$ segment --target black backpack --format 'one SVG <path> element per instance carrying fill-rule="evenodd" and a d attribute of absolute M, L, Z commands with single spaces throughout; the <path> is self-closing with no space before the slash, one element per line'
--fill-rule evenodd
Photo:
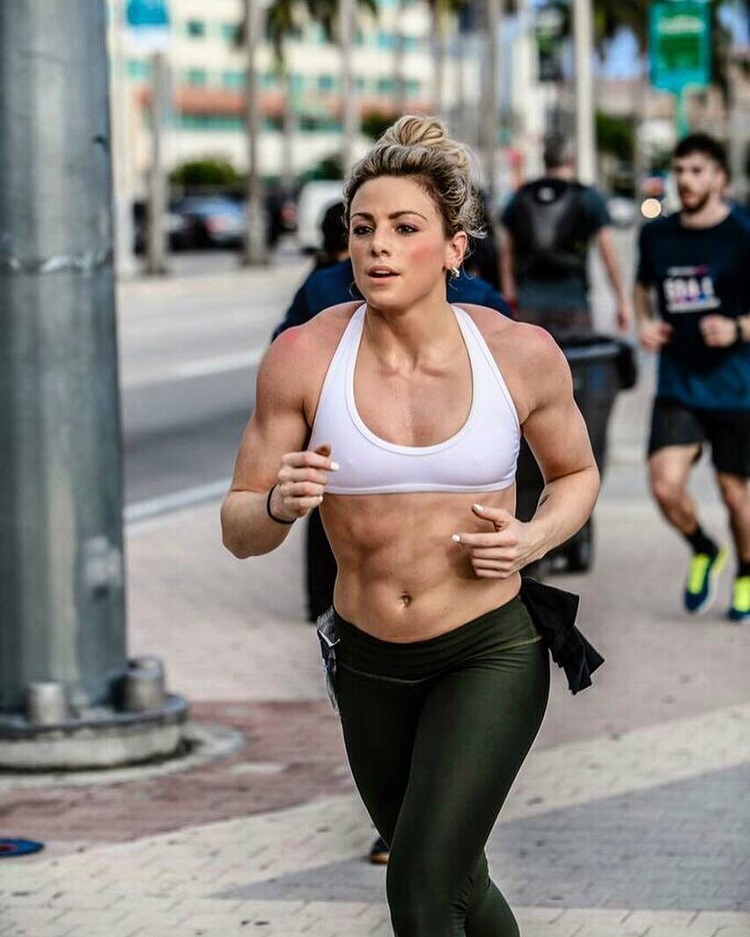
<path fill-rule="evenodd" d="M 522 187 L 516 197 L 515 225 L 513 232 L 519 275 L 538 280 L 551 280 L 574 276 L 585 276 L 588 241 L 585 213 L 585 186 L 579 183 L 556 180 L 541 180 Z"/>

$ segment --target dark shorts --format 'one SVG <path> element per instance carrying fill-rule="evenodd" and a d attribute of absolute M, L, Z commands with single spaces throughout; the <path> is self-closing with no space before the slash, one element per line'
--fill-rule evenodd
<path fill-rule="evenodd" d="M 750 411 L 717 411 L 690 408 L 678 401 L 666 398 L 657 398 L 654 402 L 648 450 L 649 457 L 659 450 L 669 446 L 710 445 L 712 462 L 718 472 L 750 479 Z"/>

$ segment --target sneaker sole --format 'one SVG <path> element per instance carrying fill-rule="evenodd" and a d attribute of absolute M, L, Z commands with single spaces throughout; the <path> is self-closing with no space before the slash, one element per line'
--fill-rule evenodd
<path fill-rule="evenodd" d="M 693 616 L 699 616 L 704 615 L 711 610 L 716 598 L 718 579 L 726 564 L 728 557 L 728 551 L 722 547 L 719 552 L 717 559 L 708 575 L 708 590 L 706 598 L 702 605 L 693 610 L 685 609 L 687 613 Z"/>

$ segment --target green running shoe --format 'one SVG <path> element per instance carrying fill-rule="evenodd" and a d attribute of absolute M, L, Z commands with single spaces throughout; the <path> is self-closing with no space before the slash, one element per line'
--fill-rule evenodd
<path fill-rule="evenodd" d="M 721 547 L 714 556 L 703 553 L 696 554 L 691 558 L 684 596 L 684 606 L 687 612 L 694 614 L 704 613 L 709 609 L 715 597 L 717 577 L 727 562 L 727 550 Z"/>
<path fill-rule="evenodd" d="M 738 623 L 750 622 L 750 576 L 743 576 L 734 579 L 732 603 L 727 616 L 729 620 Z"/>

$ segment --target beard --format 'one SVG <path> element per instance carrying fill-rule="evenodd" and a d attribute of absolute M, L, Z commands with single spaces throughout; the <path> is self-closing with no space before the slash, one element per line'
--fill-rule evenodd
<path fill-rule="evenodd" d="M 707 192 L 696 197 L 696 201 L 690 204 L 685 203 L 682 193 L 679 193 L 680 197 L 682 211 L 686 214 L 691 215 L 699 213 L 708 203 L 711 193 Z"/>

